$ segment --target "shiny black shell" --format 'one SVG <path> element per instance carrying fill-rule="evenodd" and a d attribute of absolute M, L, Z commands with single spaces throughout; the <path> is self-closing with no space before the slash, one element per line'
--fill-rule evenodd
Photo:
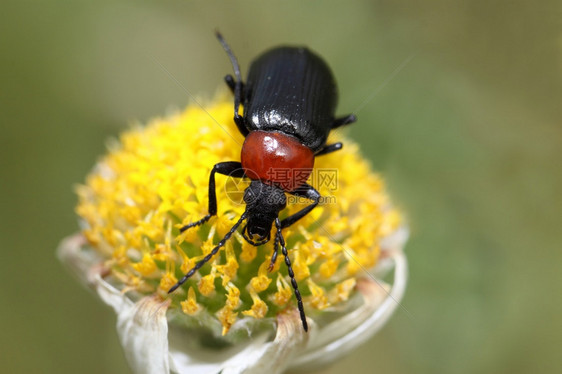
<path fill-rule="evenodd" d="M 335 118 L 335 110 L 338 98 L 335 80 L 331 71 L 323 59 L 305 47 L 278 47 L 264 53 L 253 61 L 249 70 L 242 100 L 244 108 L 244 121 L 248 130 L 280 131 L 298 138 L 302 144 L 316 151 L 322 148 L 325 144 Z"/>

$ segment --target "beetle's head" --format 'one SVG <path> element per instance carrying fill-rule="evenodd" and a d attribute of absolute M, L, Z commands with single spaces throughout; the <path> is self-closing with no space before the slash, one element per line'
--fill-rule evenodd
<path fill-rule="evenodd" d="M 244 200 L 246 204 L 246 212 L 248 216 L 246 225 L 242 231 L 244 237 L 251 245 L 259 245 L 264 244 L 269 241 L 272 226 L 274 221 L 278 216 L 280 211 L 286 207 L 286 197 L 284 193 L 280 188 L 255 180 L 251 182 L 250 186 L 245 190 L 244 196 Z"/>

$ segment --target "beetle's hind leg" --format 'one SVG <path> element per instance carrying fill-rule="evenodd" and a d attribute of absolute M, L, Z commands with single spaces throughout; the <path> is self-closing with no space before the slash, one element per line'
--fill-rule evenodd
<path fill-rule="evenodd" d="M 224 77 L 224 80 L 227 85 L 233 94 L 235 94 L 235 87 L 237 82 L 236 81 L 234 77 L 230 74 L 229 74 Z M 244 97 L 244 88 L 245 86 L 243 82 L 240 82 L 241 86 L 240 91 L 241 92 L 240 97 L 241 95 L 240 100 Z"/>
<path fill-rule="evenodd" d="M 215 32 L 217 38 L 223 47 L 229 58 L 233 67 L 234 73 L 234 77 L 228 75 L 224 78 L 227 84 L 234 93 L 234 120 L 240 132 L 245 136 L 249 135 L 249 131 L 245 126 L 243 117 L 239 113 L 239 108 L 242 102 L 244 85 L 242 79 L 239 65 L 237 60 L 229 45 L 218 31 Z"/>
<path fill-rule="evenodd" d="M 357 121 L 357 117 L 353 113 L 343 117 L 337 118 L 336 118 L 332 124 L 331 129 L 335 129 L 339 127 L 353 123 Z"/>
<path fill-rule="evenodd" d="M 244 177 L 244 171 L 240 162 L 232 161 L 227 162 L 216 163 L 210 173 L 209 181 L 208 204 L 208 214 L 201 219 L 184 226 L 180 228 L 180 233 L 182 233 L 190 228 L 198 226 L 208 221 L 213 216 L 217 214 L 216 184 L 215 179 L 215 173 L 221 174 L 238 178 Z"/>
<path fill-rule="evenodd" d="M 240 81 L 236 81 L 234 77 L 230 74 L 225 76 L 224 80 L 234 95 L 235 96 L 234 105 L 234 121 L 238 128 L 241 134 L 245 137 L 249 134 L 249 131 L 245 124 L 243 117 L 238 113 L 240 104 L 244 95 L 244 83 Z"/>

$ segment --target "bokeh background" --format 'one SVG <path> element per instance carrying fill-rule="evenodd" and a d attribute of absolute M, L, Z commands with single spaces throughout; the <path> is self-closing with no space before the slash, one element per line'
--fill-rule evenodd
<path fill-rule="evenodd" d="M 562 4 L 557 1 L 274 1 L 171 1 L 149 2 L 128 0 L 52 1 L 3 1 L 0 22 L 0 372 L 9 373 L 125 373 L 129 372 L 117 341 L 114 313 L 78 284 L 55 259 L 55 249 L 62 238 L 78 230 L 73 186 L 81 181 L 104 151 L 106 142 L 135 121 L 143 122 L 185 106 L 191 99 L 160 67 L 164 66 L 177 81 L 197 97 L 210 98 L 223 83 L 221 78 L 232 70 L 212 31 L 218 27 L 232 44 L 244 70 L 259 52 L 278 43 L 306 44 L 320 53 L 331 64 L 339 83 L 341 114 L 358 110 L 359 122 L 348 129 L 348 135 L 359 142 L 374 168 L 384 174 L 395 202 L 406 212 L 413 233 L 407 247 L 411 271 L 409 287 L 403 304 L 412 317 L 400 310 L 380 334 L 330 369 L 328 373 L 559 373 L 562 367 L 561 231 L 562 203 Z"/>

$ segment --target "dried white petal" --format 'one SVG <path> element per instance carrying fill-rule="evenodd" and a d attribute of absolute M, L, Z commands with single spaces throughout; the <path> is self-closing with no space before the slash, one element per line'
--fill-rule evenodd
<path fill-rule="evenodd" d="M 191 351 L 177 338 L 169 340 L 166 313 L 169 301 L 160 301 L 157 296 L 145 297 L 135 303 L 101 277 L 104 270 L 99 259 L 85 245 L 86 243 L 79 234 L 64 240 L 58 250 L 59 257 L 79 278 L 82 282 L 93 288 L 104 302 L 113 308 L 117 315 L 117 330 L 128 361 L 134 373 L 151 374 L 164 373 L 215 374 L 255 374 L 267 372 L 271 374 L 282 373 L 294 354 L 305 345 L 308 335 L 303 331 L 298 313 L 294 312 L 279 315 L 277 319 L 277 333 L 273 340 L 266 334 L 250 339 L 245 347 L 238 345 L 231 350 L 219 351 L 200 348 Z M 172 338 L 175 331 L 170 331 Z"/>
<path fill-rule="evenodd" d="M 289 368 L 301 371 L 308 371 L 327 365 L 344 356 L 375 334 L 389 319 L 397 307 L 399 307 L 405 291 L 407 280 L 407 262 L 402 250 L 408 236 L 408 230 L 402 227 L 380 245 L 388 268 L 394 267 L 394 281 L 392 287 L 372 276 L 368 278 L 362 278 L 358 280 L 357 288 L 362 296 L 364 302 L 359 308 L 324 326 L 318 331 L 310 331 L 313 335 L 308 346 L 298 357 L 294 359 Z"/>
<path fill-rule="evenodd" d="M 64 240 L 58 250 L 59 257 L 82 282 L 95 290 L 103 301 L 114 309 L 117 315 L 117 330 L 129 364 L 135 373 L 242 374 L 281 373 L 288 369 L 306 371 L 326 365 L 346 354 L 368 339 L 384 325 L 399 305 L 405 291 L 407 276 L 407 264 L 402 248 L 408 236 L 407 229 L 400 229 L 381 243 L 381 262 L 370 276 L 357 280 L 358 294 L 347 303 L 354 305 L 358 298 L 362 298 L 359 306 L 327 324 L 309 320 L 310 328 L 309 334 L 303 331 L 298 313 L 294 310 L 278 315 L 276 337 L 272 337 L 267 333 L 253 337 L 246 342 L 237 344 L 231 348 L 218 350 L 199 346 L 191 341 L 185 328 L 169 325 L 166 314 L 170 301 L 163 301 L 157 296 L 149 296 L 135 302 L 102 278 L 105 272 L 102 258 L 92 249 L 88 247 L 82 235 L 75 235 Z M 379 278 L 394 267 L 394 280 L 392 286 L 386 284 Z"/>
<path fill-rule="evenodd" d="M 145 297 L 138 302 L 134 303 L 112 286 L 100 277 L 94 281 L 96 289 L 102 300 L 113 308 L 117 315 L 117 331 L 128 362 L 133 372 L 144 374 L 170 373 L 170 363 L 168 351 L 168 325 L 166 317 L 166 312 L 170 301 L 163 302 L 156 297 Z"/>
<path fill-rule="evenodd" d="M 171 343 L 177 339 L 171 339 L 170 348 L 172 357 L 179 373 L 204 374 L 218 373 L 225 374 L 260 374 L 264 373 L 275 374 L 284 372 L 287 366 L 292 360 L 293 355 L 305 345 L 307 336 L 302 327 L 297 312 L 278 315 L 278 329 L 275 337 L 272 341 L 266 334 L 251 339 L 243 348 L 239 346 L 226 351 L 222 350 L 207 352 L 181 349 Z"/>

